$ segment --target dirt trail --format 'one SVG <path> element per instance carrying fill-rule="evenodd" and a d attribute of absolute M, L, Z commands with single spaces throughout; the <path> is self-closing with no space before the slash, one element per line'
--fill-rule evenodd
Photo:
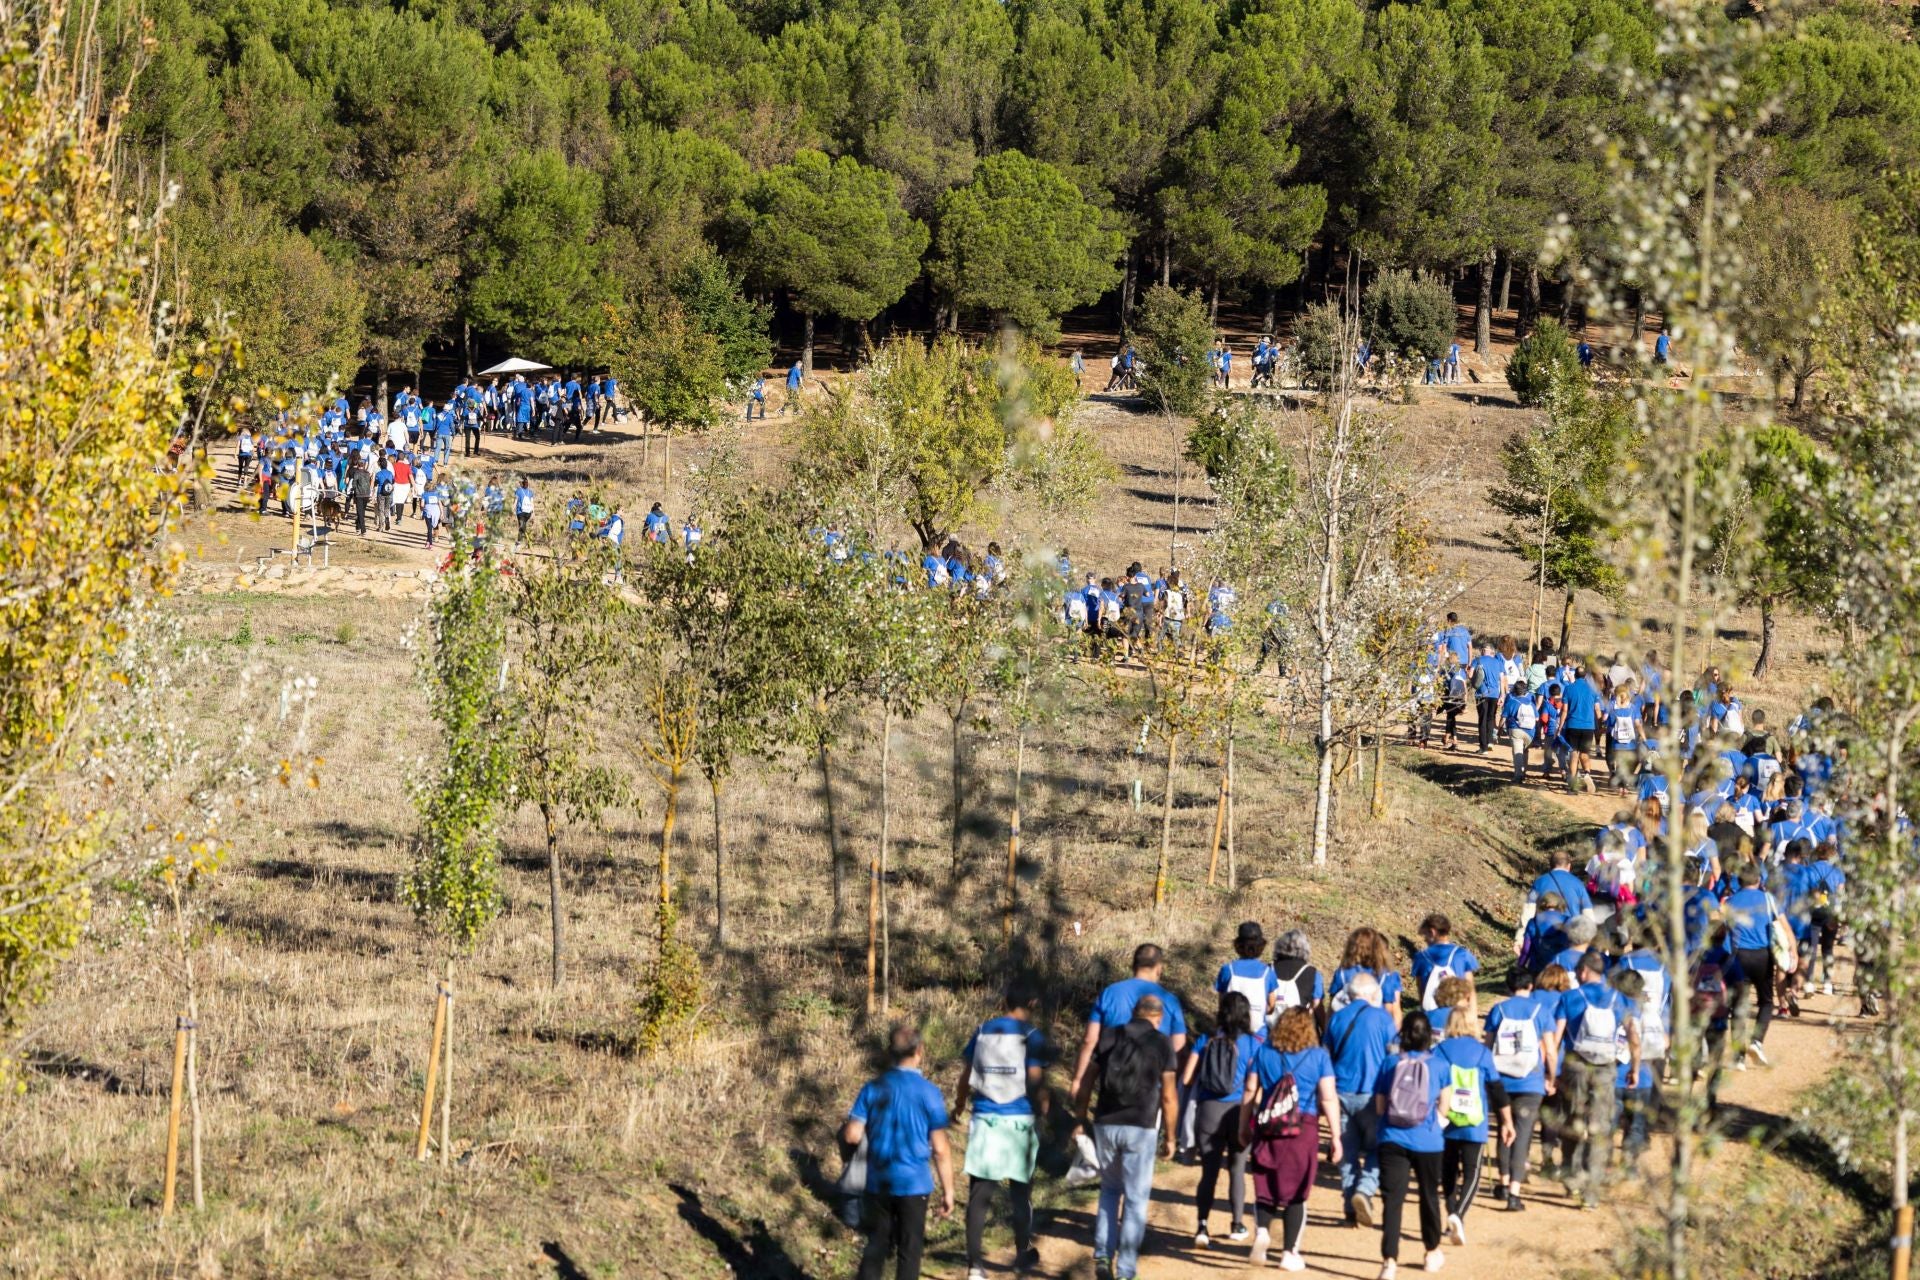
<path fill-rule="evenodd" d="M 1641 1186 L 1629 1182 L 1618 1186 L 1610 1203 L 1597 1212 L 1581 1212 L 1558 1185 L 1535 1176 L 1524 1213 L 1507 1213 L 1484 1193 L 1466 1218 L 1468 1246 L 1446 1247 L 1446 1274 L 1481 1280 L 1544 1280 L 1597 1267 L 1604 1274 L 1625 1235 L 1622 1218 L 1644 1222 L 1654 1215 Z M 1834 1067 L 1839 1040 L 1860 1026 L 1849 957 L 1837 957 L 1836 996 L 1805 999 L 1801 1019 L 1776 1019 L 1766 1042 L 1772 1066 L 1727 1073 L 1722 1100 L 1760 1126 L 1789 1115 L 1796 1096 L 1818 1084 Z M 1205 1280 L 1251 1272 L 1245 1244 L 1226 1244 L 1225 1175 L 1210 1225 L 1217 1235 L 1211 1248 L 1202 1251 L 1193 1245 L 1196 1166 L 1161 1164 L 1150 1210 L 1150 1230 L 1139 1273 L 1143 1280 Z M 1302 1246 L 1310 1275 L 1372 1279 L 1380 1268 L 1379 1230 L 1345 1227 L 1336 1171 L 1323 1160 Z M 1092 1203 L 1083 1210 L 1052 1214 L 1041 1228 L 1042 1276 L 1091 1277 Z M 1613 796 L 1572 796 L 1562 789 L 1534 787 L 1583 817 L 1603 823 L 1619 804 Z M 1400 1259 L 1402 1277 L 1423 1274 L 1416 1204 L 1409 1196 Z M 1701 1172 L 1706 1180 L 1722 1179 L 1758 1156 L 1744 1144 L 1728 1143 Z M 1424 752 L 1504 773 L 1506 756 Z M 1642 1166 L 1654 1171 L 1667 1159 L 1671 1144 L 1658 1134 Z M 1271 1269 L 1280 1256 L 1277 1238 L 1268 1264 Z M 989 1275 L 1011 1274 L 990 1266 Z"/>

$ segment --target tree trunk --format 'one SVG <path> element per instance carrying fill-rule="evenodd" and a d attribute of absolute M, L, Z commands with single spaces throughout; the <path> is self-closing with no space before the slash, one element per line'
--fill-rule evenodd
<path fill-rule="evenodd" d="M 832 929 L 835 936 L 839 935 L 844 923 L 844 865 L 838 834 L 834 792 L 827 745 L 823 739 L 817 745 L 817 758 L 825 809 L 830 858 L 830 866 L 833 902 Z"/>
<path fill-rule="evenodd" d="M 1138 269 L 1138 250 L 1135 244 L 1129 243 L 1126 254 L 1124 270 L 1120 293 L 1119 327 L 1123 335 L 1129 325 L 1137 291 Z"/>
<path fill-rule="evenodd" d="M 803 317 L 803 339 L 802 364 L 804 375 L 812 376 L 814 364 L 815 318 L 811 312 L 804 312 Z"/>
<path fill-rule="evenodd" d="M 546 841 L 551 933 L 550 987 L 557 990 L 564 982 L 564 946 L 560 867 L 558 855 L 557 816 L 552 807 L 543 805 L 541 809 Z"/>
<path fill-rule="evenodd" d="M 713 808 L 715 921 L 715 948 L 723 953 L 728 944 L 727 929 L 725 879 L 725 853 L 722 806 L 723 776 L 716 772 L 709 776 Z"/>
<path fill-rule="evenodd" d="M 677 817 L 677 808 L 681 783 L 681 771 L 676 769 L 669 774 L 665 790 L 666 794 L 658 857 L 659 889 L 659 905 L 661 914 L 662 944 L 666 942 L 665 930 L 672 899 L 671 884 L 671 841 Z"/>
<path fill-rule="evenodd" d="M 1792 398 L 1790 408 L 1796 412 L 1802 411 L 1804 405 L 1806 388 L 1811 376 L 1811 364 L 1809 360 L 1803 359 L 1801 363 L 1794 365 L 1791 370 L 1792 382 Z"/>
<path fill-rule="evenodd" d="M 1510 291 L 1512 276 L 1512 257 L 1504 252 L 1498 255 L 1500 266 L 1497 309 L 1504 313 L 1510 309 Z"/>
<path fill-rule="evenodd" d="M 1174 799 L 1178 734 L 1169 725 L 1160 850 L 1153 895 L 1153 907 L 1157 912 L 1165 905 L 1170 867 L 1171 821 Z"/>
<path fill-rule="evenodd" d="M 1171 282 L 1172 240 L 1171 232 L 1165 232 L 1162 237 L 1161 256 L 1161 285 L 1170 286 Z"/>
<path fill-rule="evenodd" d="M 1522 312 L 1517 330 L 1517 337 L 1523 337 L 1531 333 L 1538 323 L 1541 302 L 1540 275 L 1538 265 L 1528 265 L 1525 277 L 1525 287 L 1522 299 Z"/>
<path fill-rule="evenodd" d="M 1271 336 L 1274 331 L 1277 307 L 1277 291 L 1273 286 L 1268 286 L 1265 291 L 1265 299 L 1262 326 L 1262 336 Z"/>
<path fill-rule="evenodd" d="M 450 1115 L 453 1080 L 454 1036 L 453 997 L 454 960 L 449 956 L 445 966 L 445 980 L 447 1016 L 443 1045 L 442 1067 L 440 1163 L 443 1169 L 450 1167 Z"/>
<path fill-rule="evenodd" d="M 1216 819 L 1211 844 L 1207 880 L 1208 888 L 1216 885 L 1219 858 L 1224 836 L 1226 811 L 1228 802 L 1228 784 L 1225 766 L 1223 760 L 1219 779 L 1216 802 Z"/>
<path fill-rule="evenodd" d="M 376 377 L 376 400 L 379 411 L 383 417 L 387 416 L 389 409 L 389 374 L 383 367 Z"/>
<path fill-rule="evenodd" d="M 1011 945 L 1014 919 L 1017 908 L 1017 872 L 1021 839 L 1021 799 L 1024 769 L 1025 725 L 1023 721 L 1016 730 L 1016 751 L 1013 779 L 1011 817 L 1008 840 L 1003 917 L 1003 944 Z"/>
<path fill-rule="evenodd" d="M 1494 251 L 1489 250 L 1479 264 L 1479 280 L 1475 316 L 1475 353 L 1484 358 L 1490 353 L 1494 279 Z"/>
<path fill-rule="evenodd" d="M 1373 777 L 1370 805 L 1370 818 L 1376 822 L 1386 818 L 1386 796 L 1384 782 L 1384 770 L 1386 755 L 1386 736 L 1384 732 L 1376 733 L 1374 748 Z"/>
<path fill-rule="evenodd" d="M 877 852 L 870 857 L 868 909 L 867 974 L 866 1015 L 871 1018 L 877 1011 L 877 939 L 879 916 L 879 899 L 881 875 L 879 858 Z"/>
<path fill-rule="evenodd" d="M 1892 1280 L 1909 1280 L 1913 1223 L 1913 1209 L 1909 1201 L 1910 1171 L 1910 1129 L 1909 1112 L 1904 1099 L 1898 1099 L 1894 1111 L 1894 1123 L 1891 1141 L 1892 1152 L 1891 1207 L 1894 1215 L 1891 1270 Z M 1900 1075 L 1901 1057 L 1898 1031 L 1889 1036 L 1890 1061 L 1896 1078 Z M 1887 1016 L 1891 1019 L 1894 1014 L 1890 1001 Z"/>
<path fill-rule="evenodd" d="M 886 878 L 889 867 L 890 817 L 891 706 L 883 708 L 883 724 L 880 779 L 881 809 L 879 850 L 880 1009 L 883 1016 L 890 1011 L 890 905 Z"/>
<path fill-rule="evenodd" d="M 1209 311 L 1209 323 L 1217 326 L 1220 291 L 1219 277 L 1216 273 L 1211 281 Z"/>
<path fill-rule="evenodd" d="M 1572 331 L 1577 290 L 1573 278 L 1569 277 L 1561 282 L 1561 293 L 1559 319 L 1563 328 Z"/>
<path fill-rule="evenodd" d="M 1776 627 L 1773 596 L 1762 595 L 1759 602 L 1761 625 L 1761 645 L 1756 660 L 1752 678 L 1759 681 L 1770 670 Z"/>
<path fill-rule="evenodd" d="M 1230 891 L 1237 890 L 1237 866 L 1235 850 L 1234 809 L 1235 764 L 1235 742 L 1234 725 L 1229 720 L 1226 751 L 1227 801 L 1227 835 L 1228 887 Z"/>
<path fill-rule="evenodd" d="M 1541 627 L 1543 619 L 1546 570 L 1549 536 L 1551 525 L 1551 490 L 1543 501 L 1540 520 L 1541 528 L 1536 590 L 1530 623 L 1528 657 L 1530 662 L 1538 653 Z"/>
<path fill-rule="evenodd" d="M 1317 759 L 1316 791 L 1312 846 L 1312 859 L 1315 866 L 1328 866 L 1331 828 L 1331 811 L 1333 800 L 1334 751 L 1336 745 L 1330 735 L 1329 717 L 1323 708 L 1321 735 L 1316 743 Z"/>
<path fill-rule="evenodd" d="M 465 376 L 470 380 L 474 377 L 473 343 L 470 322 L 463 316 L 462 323 L 462 344 Z"/>
<path fill-rule="evenodd" d="M 1569 652 L 1575 609 L 1575 592 L 1570 588 L 1565 591 L 1559 641 L 1558 653 L 1564 656 Z"/>
<path fill-rule="evenodd" d="M 962 702 L 951 720 L 950 765 L 951 777 L 950 877 L 957 881 L 962 874 L 963 816 L 964 809 L 963 748 L 962 726 L 966 704 Z"/>
<path fill-rule="evenodd" d="M 1645 307 L 1643 290 L 1636 287 L 1630 291 L 1629 300 L 1632 323 L 1628 344 L 1628 350 L 1630 358 L 1638 359 L 1645 323 Z"/>

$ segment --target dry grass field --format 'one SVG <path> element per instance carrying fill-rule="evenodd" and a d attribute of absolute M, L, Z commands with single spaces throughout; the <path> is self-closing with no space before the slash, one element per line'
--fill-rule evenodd
<path fill-rule="evenodd" d="M 839 1276 L 849 1274 L 856 1239 L 836 1223 L 821 1192 L 838 1167 L 830 1134 L 871 1061 L 874 1028 L 862 1023 L 864 882 L 853 874 L 837 922 L 815 772 L 798 751 L 747 769 L 730 790 L 732 947 L 714 951 L 708 815 L 696 790 L 680 827 L 684 936 L 700 945 L 708 992 L 695 1029 L 652 1057 L 632 1052 L 633 1001 L 651 950 L 657 796 L 564 837 L 569 983 L 548 989 L 546 876 L 536 824 L 523 812 L 507 828 L 506 911 L 457 978 L 452 1169 L 411 1160 L 439 953 L 395 894 L 415 820 L 405 788 L 436 744 L 403 638 L 421 608 L 414 595 L 354 599 L 264 591 L 182 595 L 176 606 L 225 671 L 249 662 L 318 676 L 314 749 L 326 759 L 319 789 L 294 795 L 246 840 L 216 888 L 201 937 L 201 1057 L 209 1210 L 156 1222 L 176 985 L 160 933 L 111 894 L 32 1037 L 30 1091 L 0 1113 L 0 1274 L 12 1276 Z M 1349 927 L 1371 922 L 1409 946 L 1421 914 L 1445 908 L 1480 955 L 1500 957 L 1525 884 L 1552 845 L 1582 840 L 1588 820 L 1534 792 L 1510 792 L 1457 762 L 1409 753 L 1389 769 L 1389 815 L 1376 824 L 1351 802 L 1335 867 L 1306 865 L 1311 782 L 1305 753 L 1268 722 L 1239 747 L 1237 892 L 1205 884 L 1217 764 L 1210 746 L 1182 760 L 1172 906 L 1164 921 L 1149 912 L 1159 813 L 1131 805 L 1134 722 L 1091 683 L 1074 691 L 1075 711 L 1032 748 L 1018 958 L 1044 973 L 1058 1039 L 1071 1044 L 1091 996 L 1145 937 L 1170 944 L 1169 982 L 1199 1004 L 1237 921 L 1306 928 L 1327 963 Z M 1003 850 L 1011 749 L 995 724 L 971 734 L 961 872 L 950 868 L 946 723 L 932 713 L 900 730 L 896 758 L 895 1011 L 921 1019 L 945 1073 L 1007 968 L 995 896 Z M 1435 391 L 1403 416 L 1407 447 L 1430 482 L 1432 524 L 1464 586 L 1456 608 L 1479 630 L 1525 633 L 1529 593 L 1521 564 L 1498 550 L 1483 498 L 1505 436 L 1524 420 L 1501 388 Z M 1121 474 L 1093 517 L 1057 532 L 1089 568 L 1191 556 L 1208 516 L 1194 476 L 1179 476 L 1173 430 L 1160 420 L 1097 401 L 1087 412 Z M 677 515 L 710 443 L 677 445 L 669 484 L 628 440 L 497 458 L 549 494 L 574 477 L 599 481 Z M 839 759 L 841 821 L 860 860 L 876 838 L 878 745 L 869 731 Z M 1752 701 L 1787 711 L 1816 677 L 1816 634 L 1789 620 L 1777 676 Z M 285 527 L 226 510 L 203 537 L 202 559 L 246 563 Z M 416 523 L 397 538 L 340 537 L 334 563 L 427 564 Z M 1599 600 L 1581 600 L 1577 642 L 1607 649 L 1639 632 Z M 743 442 L 754 471 L 777 482 L 790 457 L 777 420 Z M 629 767 L 630 734 L 581 692 L 605 762 Z M 932 1274 L 958 1276 L 959 1230 L 936 1231 Z M 1736 632 L 1717 642 L 1716 659 L 1750 656 L 1752 639 Z M 1151 798 L 1162 781 L 1158 760 L 1140 765 Z M 1066 1212 L 1051 1182 L 1042 1202 Z"/>

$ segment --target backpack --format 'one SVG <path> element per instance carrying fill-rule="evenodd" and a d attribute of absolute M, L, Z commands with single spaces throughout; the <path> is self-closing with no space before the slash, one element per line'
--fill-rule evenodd
<path fill-rule="evenodd" d="M 1664 1057 L 1669 1047 L 1670 1039 L 1667 1024 L 1666 1003 L 1668 992 L 1666 975 L 1660 972 L 1640 970 L 1646 987 L 1640 1003 L 1642 1058 L 1657 1059 Z"/>
<path fill-rule="evenodd" d="M 1733 733 L 1743 733 L 1745 729 L 1743 707 L 1739 700 L 1727 704 L 1727 710 L 1722 719 L 1722 727 L 1725 731 Z"/>
<path fill-rule="evenodd" d="M 1154 1096 L 1159 1084 L 1157 1065 L 1150 1057 L 1145 1042 L 1148 1036 L 1129 1034 L 1125 1026 L 1116 1031 L 1102 1058 L 1100 1069 L 1100 1086 L 1102 1098 L 1108 1105 L 1131 1106 Z"/>
<path fill-rule="evenodd" d="M 1495 1033 L 1493 1060 L 1496 1071 L 1503 1077 L 1516 1079 L 1528 1076 L 1541 1067 L 1543 1061 L 1540 1045 L 1539 1030 L 1533 1019 L 1504 1018 Z"/>
<path fill-rule="evenodd" d="M 1429 1061 L 1426 1054 L 1403 1056 L 1395 1065 L 1389 1085 L 1385 1123 L 1389 1128 L 1413 1128 L 1425 1125 L 1434 1113 Z"/>
<path fill-rule="evenodd" d="M 1120 606 L 1118 600 L 1114 596 L 1103 593 L 1100 606 L 1100 620 L 1104 623 L 1114 623 L 1119 621 L 1120 615 Z"/>
<path fill-rule="evenodd" d="M 1440 984 L 1447 979 L 1462 976 L 1451 967 L 1458 958 L 1460 949 L 1456 943 L 1452 948 L 1445 963 L 1436 964 L 1431 971 L 1423 988 L 1422 1001 L 1423 1010 L 1431 1012 L 1437 1008 L 1436 993 Z"/>
<path fill-rule="evenodd" d="M 1084 595 L 1077 593 L 1069 594 L 1066 601 L 1066 618 L 1073 623 L 1084 625 L 1088 617 L 1088 611 Z"/>
<path fill-rule="evenodd" d="M 1456 1128 L 1470 1128 L 1484 1123 L 1486 1119 L 1485 1105 L 1479 1068 L 1450 1065 L 1449 1081 L 1443 1092 L 1447 1124 Z"/>
<path fill-rule="evenodd" d="M 1572 1052 L 1583 1061 L 1591 1065 L 1611 1065 L 1616 1061 L 1617 1041 L 1619 1026 L 1617 1015 L 1611 1005 L 1602 1003 L 1589 1003 L 1581 1019 L 1581 1030 L 1572 1045 Z"/>
<path fill-rule="evenodd" d="M 1298 1136 L 1305 1126 L 1305 1117 L 1299 1106 L 1299 1091 L 1292 1072 L 1285 1072 L 1267 1092 L 1254 1120 L 1255 1135 L 1265 1138 L 1290 1138 Z"/>
<path fill-rule="evenodd" d="M 1237 1078 L 1240 1054 L 1236 1039 L 1217 1034 L 1210 1038 L 1197 1070 L 1195 1080 L 1196 1087 L 1202 1092 L 1215 1098 L 1228 1097 L 1240 1091 L 1245 1077 Z"/>
<path fill-rule="evenodd" d="M 1713 963 L 1703 963 L 1696 974 L 1690 1004 L 1695 1018 L 1704 1022 L 1716 1021 L 1725 1017 L 1728 1010 L 1728 993 L 1723 966 Z"/>
<path fill-rule="evenodd" d="M 1309 1006 L 1317 975 L 1315 970 L 1304 961 L 1292 957 L 1293 963 L 1297 966 L 1291 975 L 1280 975 L 1276 969 L 1279 984 L 1277 989 L 1274 1013 L 1276 1021 L 1280 1014 L 1291 1008 Z"/>
<path fill-rule="evenodd" d="M 351 479 L 351 490 L 354 497 L 361 499 L 368 498 L 371 494 L 371 479 L 366 470 L 362 469 L 355 472 Z"/>

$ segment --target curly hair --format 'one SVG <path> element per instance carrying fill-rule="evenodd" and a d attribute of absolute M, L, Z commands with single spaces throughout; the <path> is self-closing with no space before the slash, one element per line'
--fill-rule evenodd
<path fill-rule="evenodd" d="M 1271 1034 L 1271 1045 L 1279 1052 L 1294 1053 L 1310 1048 L 1318 1042 L 1318 1032 L 1313 1014 L 1306 1007 L 1296 1006 L 1285 1011 L 1275 1025 Z"/>
<path fill-rule="evenodd" d="M 1556 993 L 1571 990 L 1575 985 L 1572 974 L 1561 965 L 1553 964 L 1543 969 L 1537 977 L 1536 986 L 1540 991 Z"/>
<path fill-rule="evenodd" d="M 1346 941 L 1340 968 L 1363 968 L 1378 974 L 1388 971 L 1392 966 L 1386 938 L 1378 931 L 1370 927 L 1363 926 L 1353 930 Z"/>
<path fill-rule="evenodd" d="M 1476 992 L 1475 986 L 1471 979 L 1462 977 L 1450 977 L 1439 982 L 1434 993 L 1438 1009 L 1469 1009 L 1474 1003 Z"/>

